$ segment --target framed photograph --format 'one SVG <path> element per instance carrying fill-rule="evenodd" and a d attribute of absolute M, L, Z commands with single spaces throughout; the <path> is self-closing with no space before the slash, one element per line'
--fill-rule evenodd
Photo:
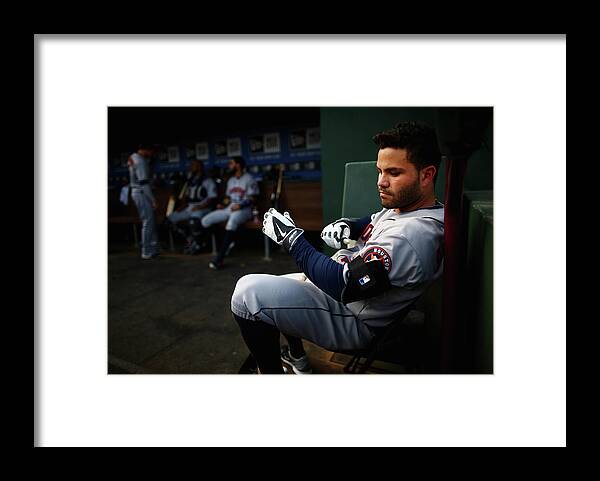
<path fill-rule="evenodd" d="M 264 135 L 264 153 L 276 153 L 280 152 L 280 133 L 269 133 Z"/>
<path fill-rule="evenodd" d="M 171 163 L 178 163 L 180 160 L 179 152 L 179 148 L 176 146 L 171 146 L 169 147 L 168 148 L 168 162 Z"/>
<path fill-rule="evenodd" d="M 300 150 L 306 148 L 306 132 L 305 128 L 300 130 L 295 130 L 290 132 L 289 145 L 291 150 Z"/>
<path fill-rule="evenodd" d="M 307 134 L 306 147 L 308 149 L 320 149 L 320 128 L 311 128 L 306 130 Z"/>
<path fill-rule="evenodd" d="M 185 148 L 185 160 L 189 162 L 193 160 L 195 160 L 196 156 L 195 146 L 193 145 L 186 145 Z"/>
<path fill-rule="evenodd" d="M 253 154 L 259 154 L 264 152 L 264 136 L 253 136 L 249 137 L 249 145 L 250 153 Z"/>
<path fill-rule="evenodd" d="M 227 144 L 225 140 L 220 140 L 215 142 L 215 153 L 217 157 L 227 156 Z"/>
<path fill-rule="evenodd" d="M 231 138 L 227 139 L 227 155 L 231 157 L 234 156 L 239 156 L 242 154 L 241 147 L 241 140 L 238 136 L 238 138 Z"/>
<path fill-rule="evenodd" d="M 196 159 L 201 160 L 208 160 L 209 158 L 209 154 L 208 143 L 206 142 L 202 142 L 200 143 L 196 143 L 195 149 L 195 153 Z"/>
<path fill-rule="evenodd" d="M 34 314 L 34 446 L 213 447 L 318 446 L 360 447 L 561 446 L 566 445 L 565 191 L 566 139 L 566 35 L 406 34 L 236 35 L 34 34 L 34 97 L 35 129 L 34 170 L 39 173 L 35 236 L 36 308 Z M 349 291 L 316 278 L 312 286 L 293 255 L 278 247 L 282 227 L 271 206 L 304 231 L 303 240 L 343 271 L 350 259 L 343 244 L 394 285 L 393 295 L 373 289 L 372 276 L 360 275 Z M 161 146 L 148 164 L 144 194 L 130 187 L 126 160 L 138 145 Z M 203 219 L 215 229 L 199 229 L 196 199 L 212 197 L 215 185 L 218 200 L 229 191 L 229 204 Z M 402 416 L 394 406 L 369 411 L 369 421 L 347 428 L 358 406 L 385 397 L 402 400 Z M 216 185 L 191 180 L 199 196 L 185 196 L 189 164 L 203 164 Z M 354 248 L 342 239 L 354 227 L 329 222 L 342 218 L 369 221 Z M 427 170 L 438 177 L 430 182 L 386 182 L 386 175 Z M 230 177 L 228 154 L 244 154 L 248 176 Z M 123 75 L 123 66 L 151 58 L 152 75 Z M 91 152 L 85 170 L 104 172 L 81 181 L 82 152 Z M 499 215 L 530 204 L 537 222 L 529 216 Z M 294 410 L 280 401 L 284 392 L 303 408 Z M 64 193 L 86 202 L 71 202 L 65 223 Z M 552 225 L 553 235 L 538 239 L 541 224 Z M 166 65 L 185 65 L 184 77 L 174 74 Z M 460 67 L 449 73 L 439 68 L 450 60 Z M 352 59 L 351 74 L 335 60 Z M 310 59 L 310 69 L 298 70 L 299 59 Z M 277 70 L 265 68 L 265 59 L 277 59 Z M 539 199 L 551 199 L 556 208 L 546 210 Z M 542 275 L 551 256 L 553 276 Z M 293 436 L 281 436 L 282 419 Z M 256 200 L 248 210 L 230 208 Z M 71 241 L 85 232 L 86 242 Z M 374 76 L 374 64 L 386 72 Z M 178 215 L 164 223 L 167 212 Z"/>

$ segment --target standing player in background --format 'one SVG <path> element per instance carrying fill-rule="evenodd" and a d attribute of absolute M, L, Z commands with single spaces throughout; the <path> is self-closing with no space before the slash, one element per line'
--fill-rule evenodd
<path fill-rule="evenodd" d="M 183 236 L 187 240 L 187 244 L 184 253 L 194 254 L 200 250 L 202 246 L 196 241 L 196 237 L 200 234 L 201 229 L 200 220 L 213 209 L 217 196 L 217 189 L 215 181 L 211 178 L 204 176 L 204 164 L 198 160 L 193 160 L 190 165 L 190 170 L 188 174 L 185 190 L 182 194 L 187 196 L 187 201 L 185 205 L 177 211 L 170 214 L 167 218 L 168 225 L 176 232 Z M 189 234 L 179 226 L 177 224 L 184 221 L 189 223 L 190 230 Z"/>
<path fill-rule="evenodd" d="M 216 270 L 223 267 L 223 260 L 229 250 L 234 243 L 236 232 L 240 226 L 252 218 L 252 206 L 259 191 L 257 182 L 250 173 L 245 172 L 245 160 L 241 157 L 234 157 L 229 162 L 228 166 L 231 176 L 228 180 L 224 199 L 222 203 L 217 205 L 217 210 L 211 212 L 201 219 L 202 228 L 207 229 L 216 224 L 226 222 L 224 239 L 216 257 L 209 262 L 209 267 Z"/>
<path fill-rule="evenodd" d="M 426 125 L 414 122 L 402 122 L 394 128 L 376 135 L 373 139 L 378 147 L 377 161 L 378 179 L 377 183 L 382 209 L 361 219 L 340 219 L 325 227 L 321 236 L 327 244 L 340 250 L 331 258 L 317 251 L 304 237 L 302 228 L 296 226 L 290 215 L 271 208 L 264 216 L 263 233 L 289 251 L 302 273 L 279 276 L 260 274 L 246 275 L 238 281 L 231 300 L 231 309 L 242 335 L 261 373 L 283 373 L 282 361 L 296 373 L 311 373 L 311 368 L 302 344 L 303 338 L 332 351 L 364 348 L 402 311 L 409 308 L 443 272 L 444 207 L 436 198 L 434 186 L 441 159 L 435 131 Z M 280 333 L 287 338 L 289 345 L 280 348 Z M 352 247 L 349 239 L 357 240 Z"/>
<path fill-rule="evenodd" d="M 142 259 L 150 259 L 159 255 L 160 251 L 157 234 L 155 216 L 156 202 L 150 185 L 151 177 L 149 163 L 151 158 L 154 153 L 154 147 L 148 144 L 140 144 L 136 152 L 130 155 L 128 159 L 128 164 L 132 199 L 136 205 L 142 224 L 141 247 L 142 252 L 141 255 Z"/>

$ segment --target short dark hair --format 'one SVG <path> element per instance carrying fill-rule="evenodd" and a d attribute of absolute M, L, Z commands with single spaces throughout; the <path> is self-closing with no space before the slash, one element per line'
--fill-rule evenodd
<path fill-rule="evenodd" d="M 244 169 L 246 165 L 246 163 L 243 157 L 239 156 L 238 156 L 231 157 L 231 161 L 232 160 L 239 165 L 240 165 L 241 169 Z"/>
<path fill-rule="evenodd" d="M 373 141 L 378 145 L 379 149 L 389 148 L 406 149 L 409 161 L 419 170 L 433 164 L 436 168 L 436 178 L 438 173 L 441 161 L 441 155 L 435 130 L 423 122 L 409 121 L 399 122 L 393 129 L 380 132 L 373 137 Z"/>

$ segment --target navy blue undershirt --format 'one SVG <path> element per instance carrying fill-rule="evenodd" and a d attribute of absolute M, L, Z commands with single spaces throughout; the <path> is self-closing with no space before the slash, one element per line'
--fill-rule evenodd
<path fill-rule="evenodd" d="M 351 227 L 350 238 L 353 239 L 358 239 L 358 238 L 362 232 L 367 226 L 371 221 L 371 214 L 359 219 L 353 223 Z"/>
<path fill-rule="evenodd" d="M 326 255 L 316 250 L 304 237 L 304 235 L 300 235 L 294 244 L 290 252 L 302 272 L 318 287 L 331 297 L 338 301 L 341 301 L 341 294 L 345 284 L 343 278 L 343 264 L 339 264 Z"/>
<path fill-rule="evenodd" d="M 295 242 L 290 252 L 299 268 L 314 284 L 335 300 L 341 301 L 341 294 L 345 284 L 343 276 L 344 265 L 333 260 L 328 256 L 318 251 L 301 235 Z M 361 232 L 370 223 L 371 217 L 370 215 L 356 221 L 351 231 L 351 238 L 356 239 Z"/>

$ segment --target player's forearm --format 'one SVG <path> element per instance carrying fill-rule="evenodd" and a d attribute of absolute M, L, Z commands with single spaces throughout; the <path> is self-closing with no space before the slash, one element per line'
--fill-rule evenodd
<path fill-rule="evenodd" d="M 290 252 L 294 258 L 298 266 L 313 283 L 331 297 L 341 302 L 341 295 L 342 291 L 345 286 L 343 275 L 343 265 L 336 262 L 329 257 L 316 250 L 301 234 L 294 244 Z"/>

